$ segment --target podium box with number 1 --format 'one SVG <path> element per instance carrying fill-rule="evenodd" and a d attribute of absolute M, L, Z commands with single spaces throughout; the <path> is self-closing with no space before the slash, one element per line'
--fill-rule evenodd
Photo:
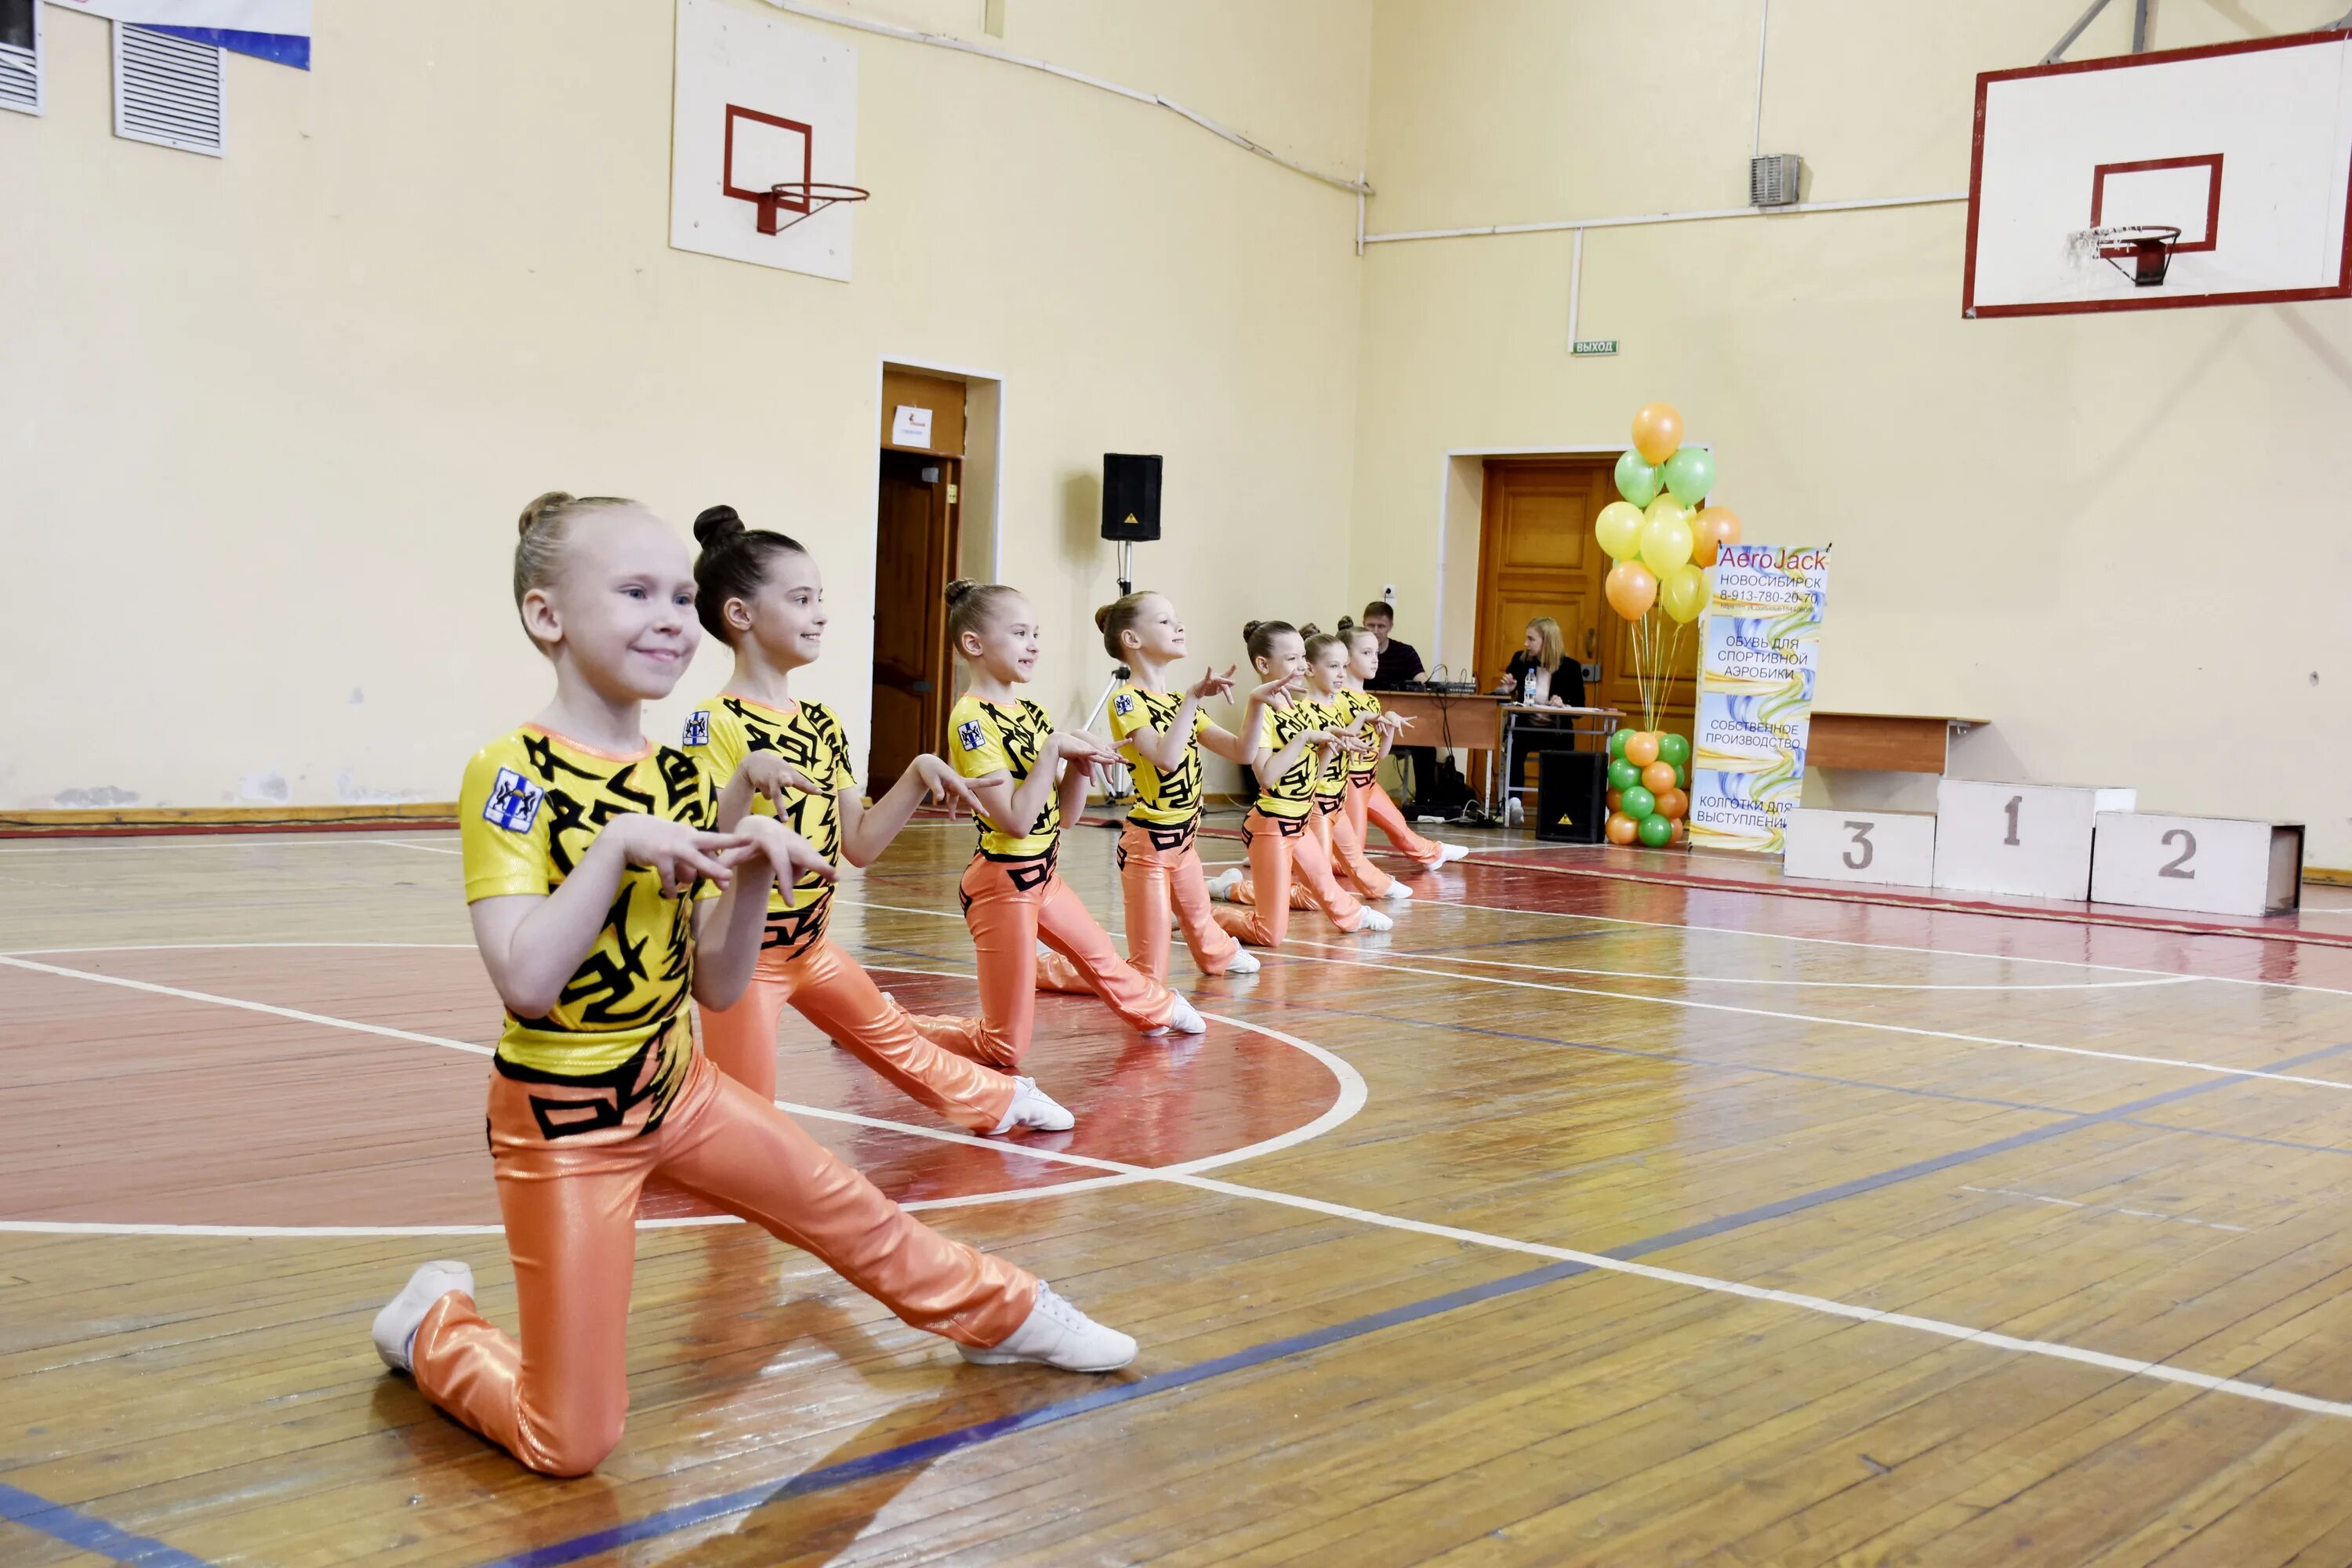
<path fill-rule="evenodd" d="M 1937 887 L 2074 900 L 2089 898 L 2095 831 L 2099 815 L 2134 812 L 2137 795 L 2133 789 L 2044 785 L 1944 778 L 1938 784 L 1934 882 Z"/>

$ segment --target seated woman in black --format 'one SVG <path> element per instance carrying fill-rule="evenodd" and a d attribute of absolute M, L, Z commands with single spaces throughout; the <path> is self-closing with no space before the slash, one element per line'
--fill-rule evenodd
<path fill-rule="evenodd" d="M 1561 629 L 1551 616 L 1538 616 L 1528 624 L 1522 649 L 1514 655 L 1494 690 L 1528 707 L 1580 708 L 1586 706 L 1580 665 L 1565 655 Z M 1517 715 L 1504 762 L 1504 780 L 1511 791 L 1524 785 L 1523 768 L 1527 754 L 1537 750 L 1575 750 L 1572 734 L 1547 735 L 1544 731 L 1563 729 L 1566 721 L 1544 715 Z M 1517 825 L 1522 815 L 1517 794 L 1506 794 L 1506 825 Z"/>

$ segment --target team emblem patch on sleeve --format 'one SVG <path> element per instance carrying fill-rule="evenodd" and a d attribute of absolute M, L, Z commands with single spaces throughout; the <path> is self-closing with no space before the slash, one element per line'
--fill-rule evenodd
<path fill-rule="evenodd" d="M 708 710 L 696 710 L 689 715 L 686 721 L 681 744 L 687 747 L 703 746 L 709 744 L 709 715 Z"/>
<path fill-rule="evenodd" d="M 509 769 L 500 768 L 483 811 L 484 819 L 510 832 L 524 833 L 530 830 L 545 796 L 545 788 Z"/>
<path fill-rule="evenodd" d="M 1134 700 L 1131 694 L 1122 692 L 1114 700 L 1114 710 L 1117 714 L 1124 716 L 1131 712 L 1134 707 Z"/>
<path fill-rule="evenodd" d="M 967 752 L 975 752 L 981 749 L 984 743 L 984 733 L 982 724 L 976 720 L 969 720 L 959 725 L 957 732 L 960 744 Z"/>

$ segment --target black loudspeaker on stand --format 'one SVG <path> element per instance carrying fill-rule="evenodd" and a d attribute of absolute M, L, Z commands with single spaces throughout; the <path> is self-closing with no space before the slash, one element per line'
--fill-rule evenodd
<path fill-rule="evenodd" d="M 1162 458 L 1158 455 L 1111 454 L 1103 456 L 1101 535 L 1106 540 L 1124 542 L 1158 541 L 1160 537 L 1160 505 Z"/>
<path fill-rule="evenodd" d="M 1601 752 L 1549 751 L 1538 753 L 1537 833 L 1538 839 L 1584 844 L 1601 843 L 1606 815 L 1607 754 Z"/>

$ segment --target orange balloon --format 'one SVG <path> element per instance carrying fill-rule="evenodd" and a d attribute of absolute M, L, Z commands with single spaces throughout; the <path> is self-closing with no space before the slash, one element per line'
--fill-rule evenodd
<path fill-rule="evenodd" d="M 1659 760 L 1660 738 L 1655 732 L 1639 731 L 1628 737 L 1624 749 L 1624 759 L 1638 768 L 1646 769 Z M 1670 785 L 1673 782 L 1670 767 L 1666 783 Z"/>
<path fill-rule="evenodd" d="M 1606 809 L 1612 814 L 1619 812 L 1622 800 L 1622 791 L 1612 789 L 1606 793 Z"/>
<path fill-rule="evenodd" d="M 1675 408 L 1666 403 L 1653 403 L 1643 407 L 1634 416 L 1632 428 L 1633 445 L 1644 461 L 1654 465 L 1663 465 L 1681 445 L 1684 427 L 1681 416 Z"/>
<path fill-rule="evenodd" d="M 1672 835 L 1671 842 L 1680 843 L 1687 837 L 1688 828 L 1686 821 L 1681 817 L 1670 818 L 1670 828 Z"/>
<path fill-rule="evenodd" d="M 1619 561 L 1610 571 L 1604 584 L 1605 595 L 1612 608 L 1629 622 L 1640 619 L 1656 600 L 1659 582 L 1651 571 L 1636 560 Z"/>
<path fill-rule="evenodd" d="M 1664 789 L 1654 792 L 1656 802 L 1655 812 L 1675 821 L 1684 818 L 1687 813 L 1689 802 L 1686 792 L 1670 783 Z M 1673 770 L 1669 765 L 1667 769 L 1670 775 Z M 1653 766 L 1668 766 L 1662 763 Z"/>
<path fill-rule="evenodd" d="M 1642 784 L 1653 793 L 1654 796 L 1663 798 L 1664 793 L 1675 787 L 1675 769 L 1672 765 L 1660 761 L 1654 761 L 1642 767 Z"/>
<path fill-rule="evenodd" d="M 1604 834 L 1612 844 L 1625 846 L 1633 844 L 1637 837 L 1637 824 L 1621 812 L 1612 812 L 1605 824 Z"/>
<path fill-rule="evenodd" d="M 1692 563 L 1704 568 L 1716 565 L 1722 545 L 1739 543 L 1741 537 L 1741 521 L 1729 508 L 1710 506 L 1701 510 L 1691 524 L 1694 541 Z"/>

